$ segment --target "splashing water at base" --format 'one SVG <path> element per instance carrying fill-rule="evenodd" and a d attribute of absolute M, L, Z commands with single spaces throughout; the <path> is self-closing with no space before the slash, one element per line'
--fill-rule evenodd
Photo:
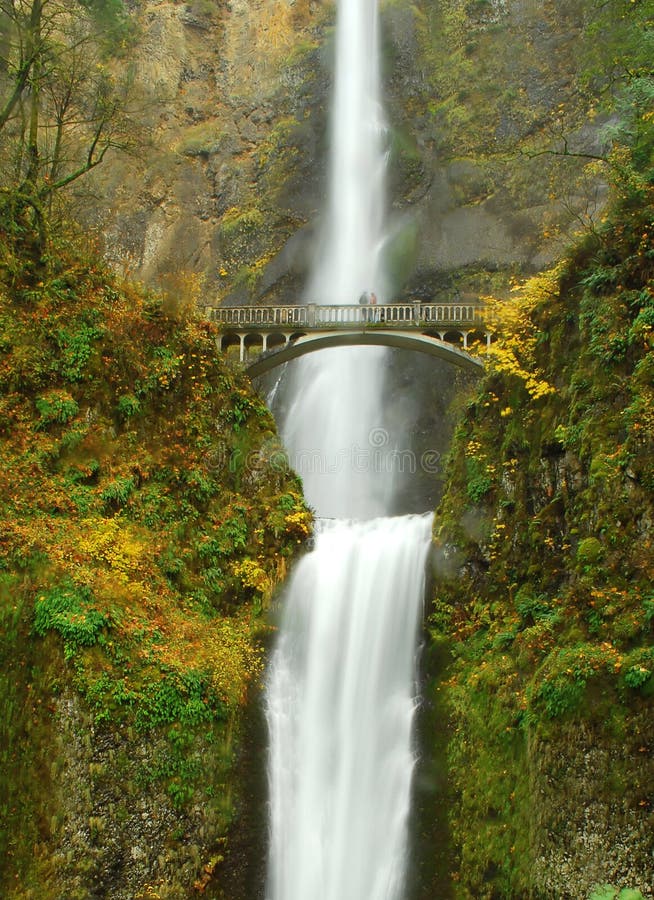
<path fill-rule="evenodd" d="M 268 679 L 267 712 L 270 740 L 271 855 L 268 896 L 274 900 L 396 900 L 401 896 L 404 880 L 410 788 L 414 759 L 411 746 L 411 732 L 415 701 L 415 647 L 424 594 L 425 564 L 430 541 L 431 514 L 367 521 L 322 523 L 314 549 L 298 565 L 289 585 L 281 637 L 271 662 Z"/>

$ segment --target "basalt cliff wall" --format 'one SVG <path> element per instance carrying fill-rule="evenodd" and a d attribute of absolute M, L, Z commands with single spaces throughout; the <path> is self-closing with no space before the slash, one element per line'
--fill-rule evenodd
<path fill-rule="evenodd" d="M 198 289 L 202 303 L 292 301 L 301 296 L 308 266 L 319 247 L 319 217 L 324 198 L 334 5 L 313 0 L 233 2 L 153 0 L 129 6 L 132 45 L 128 52 L 134 87 L 134 112 L 142 147 L 134 156 L 114 156 L 79 196 L 80 214 L 102 234 L 106 253 L 116 266 L 183 296 Z M 588 167 L 590 156 L 602 154 L 603 135 L 585 75 L 592 4 L 522 0 L 430 3 L 396 0 L 382 4 L 384 81 L 390 170 L 388 258 L 396 296 L 447 296 L 505 288 L 511 276 L 540 269 L 558 254 L 571 231 L 593 219 L 604 198 L 602 179 Z"/>

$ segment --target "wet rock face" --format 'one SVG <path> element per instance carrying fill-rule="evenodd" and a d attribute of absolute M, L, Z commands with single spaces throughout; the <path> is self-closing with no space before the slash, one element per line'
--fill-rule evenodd
<path fill-rule="evenodd" d="M 293 300 L 302 289 L 315 247 L 314 226 L 323 204 L 333 8 L 310 0 L 213 3 L 151 0 L 131 10 L 141 36 L 131 55 L 143 149 L 136 157 L 117 157 L 96 171 L 82 214 L 102 232 L 110 259 L 149 283 L 159 283 L 172 273 L 189 272 L 203 277 L 202 303 L 228 298 L 229 302 Z M 563 0 L 540 4 L 512 0 L 474 3 L 402 3 L 382 8 L 385 97 L 390 130 L 389 254 L 396 294 L 436 295 L 471 288 L 474 293 L 488 287 L 488 273 L 530 271 L 546 265 L 559 251 L 561 230 L 602 202 L 601 186 L 582 183 L 583 160 L 530 155 L 552 145 L 553 127 L 565 132 L 570 150 L 597 152 L 599 132 L 574 102 L 575 44 L 581 36 L 581 14 Z M 237 242 L 230 224 L 236 213 L 258 213 Z"/>
<path fill-rule="evenodd" d="M 60 897 L 70 899 L 92 897 L 125 900 L 148 896 L 147 885 L 156 885 L 162 900 L 180 900 L 189 896 L 189 886 L 202 881 L 203 874 L 219 865 L 221 843 L 216 839 L 224 825 L 214 802 L 197 803 L 182 814 L 173 804 L 171 797 L 151 775 L 156 768 L 164 764 L 170 749 L 165 739 L 135 734 L 132 729 L 95 726 L 78 695 L 65 693 L 57 701 L 54 717 L 57 740 L 53 766 L 57 771 L 53 786 L 57 797 L 57 812 L 51 823 L 54 850 L 52 858 L 56 881 L 61 887 Z M 208 747 L 198 734 L 196 751 L 205 766 L 207 788 L 221 780 L 215 747 Z"/>
<path fill-rule="evenodd" d="M 541 896 L 573 900 L 590 892 L 595 885 L 606 883 L 636 887 L 646 897 L 654 897 L 654 861 L 651 850 L 652 836 L 642 810 L 650 803 L 646 793 L 654 773 L 654 766 L 650 751 L 653 736 L 651 716 L 643 714 L 632 717 L 630 731 L 620 743 L 581 725 L 550 744 L 544 741 L 531 749 L 533 792 L 540 800 L 534 805 L 537 845 L 535 849 L 534 882 Z"/>
<path fill-rule="evenodd" d="M 569 152 L 602 153 L 601 127 L 591 121 L 574 95 L 582 36 L 584 15 L 564 1 L 539 4 L 514 0 L 460 4 L 454 0 L 437 6 L 419 2 L 411 13 L 396 5 L 386 15 L 388 106 L 395 135 L 392 174 L 394 210 L 411 211 L 420 237 L 412 270 L 403 286 L 408 293 L 430 285 L 435 293 L 441 291 L 444 272 L 452 275 L 450 291 L 465 287 L 468 274 L 502 270 L 516 273 L 536 271 L 549 264 L 561 251 L 561 239 L 577 215 L 582 219 L 600 207 L 606 195 L 602 184 L 583 175 L 588 159 L 551 156 L 549 151 L 563 149 L 565 140 Z M 473 290 L 483 289 L 483 279 L 470 281 Z"/>
<path fill-rule="evenodd" d="M 267 255 L 274 242 L 268 233 L 289 204 L 276 196 L 287 179 L 290 186 L 284 195 L 294 197 L 293 178 L 303 179 L 302 165 L 288 168 L 288 179 L 274 172 L 273 184 L 264 183 L 274 161 L 270 159 L 287 137 L 273 131 L 292 116 L 300 129 L 307 104 L 305 78 L 297 76 L 297 64 L 289 65 L 297 43 L 303 40 L 309 50 L 316 5 L 301 0 L 289 5 L 263 0 L 254 3 L 164 2 L 143 3 L 131 13 L 140 37 L 131 54 L 135 85 L 133 92 L 134 116 L 142 130 L 140 151 L 134 156 L 114 156 L 110 164 L 97 171 L 80 198 L 81 214 L 102 232 L 107 254 L 117 265 L 154 284 L 167 274 L 183 271 L 202 274 L 213 287 L 233 286 L 236 265 L 252 265 L 264 255 L 260 243 L 245 248 L 238 260 L 227 259 L 220 222 L 230 209 L 260 207 L 272 221 L 265 230 Z"/>

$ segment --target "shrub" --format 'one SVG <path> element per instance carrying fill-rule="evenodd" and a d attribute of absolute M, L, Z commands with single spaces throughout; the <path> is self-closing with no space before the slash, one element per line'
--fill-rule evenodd
<path fill-rule="evenodd" d="M 72 332 L 62 328 L 57 332 L 56 339 L 61 351 L 60 371 L 66 380 L 75 382 L 83 380 L 85 376 L 85 370 L 93 351 L 92 343 L 102 336 L 103 332 L 99 328 L 83 323 L 76 331 Z"/>
<path fill-rule="evenodd" d="M 600 561 L 603 555 L 603 547 L 600 541 L 594 537 L 590 537 L 581 540 L 577 548 L 576 557 L 577 562 L 582 566 L 593 565 Z"/>
<path fill-rule="evenodd" d="M 477 458 L 472 457 L 466 459 L 466 471 L 467 477 L 466 494 L 473 503 L 479 503 L 490 491 L 493 485 L 492 477 L 483 464 Z"/>
<path fill-rule="evenodd" d="M 102 500 L 106 506 L 113 505 L 117 507 L 123 506 L 127 501 L 135 486 L 134 478 L 124 477 L 115 479 L 107 484 L 103 489 L 100 495 Z"/>
<path fill-rule="evenodd" d="M 109 619 L 93 607 L 93 595 L 87 587 L 67 581 L 38 597 L 35 604 L 33 629 L 36 634 L 43 637 L 50 631 L 55 631 L 61 635 L 64 640 L 64 655 L 66 659 L 72 658 L 80 647 L 93 646 L 97 641 L 103 629 L 109 625 Z"/>
<path fill-rule="evenodd" d="M 52 423 L 64 424 L 71 420 L 79 410 L 79 406 L 72 396 L 67 392 L 63 390 L 54 389 L 37 398 L 35 402 L 41 421 L 37 427 L 44 427 Z"/>
<path fill-rule="evenodd" d="M 534 595 L 529 587 L 523 587 L 517 593 L 515 599 L 516 610 L 523 623 L 531 622 L 535 623 L 541 619 L 551 619 L 555 615 L 549 604 L 545 595 Z"/>
<path fill-rule="evenodd" d="M 128 419 L 140 411 L 140 401 L 132 394 L 122 395 L 118 400 L 117 407 L 119 413 L 123 419 Z"/>

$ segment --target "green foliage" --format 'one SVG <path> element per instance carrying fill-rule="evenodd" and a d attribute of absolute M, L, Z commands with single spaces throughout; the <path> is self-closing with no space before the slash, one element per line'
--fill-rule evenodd
<path fill-rule="evenodd" d="M 543 594 L 535 595 L 532 588 L 528 586 L 524 586 L 516 593 L 515 604 L 516 609 L 523 623 L 530 623 L 534 624 L 540 620 L 551 620 L 555 614 L 548 600 L 547 596 Z"/>
<path fill-rule="evenodd" d="M 140 401 L 132 394 L 125 394 L 118 398 L 117 409 L 120 415 L 124 419 L 128 419 L 138 414 L 141 408 Z"/>
<path fill-rule="evenodd" d="M 608 884 L 599 885 L 592 890 L 588 897 L 588 900 L 644 900 L 643 895 L 639 889 L 625 888 L 621 888 Z"/>
<path fill-rule="evenodd" d="M 42 428 L 52 424 L 66 424 L 79 412 L 79 406 L 76 400 L 66 391 L 59 389 L 52 389 L 45 394 L 36 398 L 35 405 L 40 416 L 40 420 L 37 427 Z"/>
<path fill-rule="evenodd" d="M 628 804 L 644 834 L 649 830 L 649 807 L 639 788 L 654 685 L 651 640 L 654 609 L 650 585 L 654 562 L 651 523 L 654 519 L 654 317 L 654 182 L 646 152 L 654 128 L 650 115 L 633 102 L 633 134 L 612 152 L 612 200 L 594 234 L 579 242 L 554 271 L 526 284 L 521 293 L 538 301 L 522 310 L 527 318 L 503 319 L 514 343 L 515 355 L 493 365 L 457 430 L 447 472 L 448 483 L 435 526 L 439 551 L 453 561 L 457 578 L 437 580 L 437 608 L 451 639 L 452 661 L 440 689 L 451 707 L 452 734 L 449 755 L 454 798 L 450 820 L 460 860 L 455 877 L 462 896 L 529 896 L 541 888 L 542 861 L 533 857 L 534 848 L 547 844 L 563 855 L 583 820 L 575 821 L 574 804 L 563 801 L 570 831 L 561 830 L 560 792 L 548 796 L 547 784 L 561 785 L 560 761 L 570 762 L 570 782 L 595 792 L 581 774 L 585 749 L 597 747 L 611 759 L 611 773 L 600 793 L 609 828 L 615 803 Z M 516 387 L 516 364 L 554 388 L 542 396 Z M 519 862 L 516 824 L 522 816 L 529 821 L 530 842 Z M 538 818 L 533 819 L 533 794 L 542 785 Z M 648 4 L 624 7 L 638 19 Z M 505 809 L 500 799 L 514 795 L 516 807 Z M 523 337 L 531 341 L 527 365 Z M 613 5 L 602 4 L 601 16 Z M 618 887 L 605 896 L 618 897 Z"/>
<path fill-rule="evenodd" d="M 221 135 L 214 120 L 207 122 L 202 122 L 189 126 L 184 130 L 183 137 L 178 147 L 179 152 L 191 157 L 211 154 L 216 152 L 219 148 Z"/>
<path fill-rule="evenodd" d="M 236 551 L 244 549 L 247 545 L 248 533 L 248 527 L 244 509 L 235 507 L 233 516 L 224 521 L 210 534 L 203 535 L 198 545 L 198 554 L 201 559 L 207 560 L 213 563 L 230 556 Z"/>
<path fill-rule="evenodd" d="M 219 720 L 225 717 L 224 707 L 211 687 L 211 683 L 205 674 L 189 670 L 182 674 L 173 670 L 164 670 L 162 681 L 148 685 L 143 693 L 136 715 L 136 724 L 139 729 L 146 731 L 156 727 L 178 722 L 183 726 L 192 726 Z"/>
<path fill-rule="evenodd" d="M 86 369 L 93 351 L 93 343 L 101 337 L 103 333 L 101 328 L 82 322 L 76 331 L 71 333 L 67 328 L 61 328 L 57 331 L 56 340 L 61 351 L 60 362 L 60 371 L 66 381 L 80 381 L 84 379 Z"/>
<path fill-rule="evenodd" d="M 466 493 L 469 499 L 474 503 L 479 503 L 490 491 L 493 485 L 493 481 L 485 466 L 478 460 L 474 458 L 466 458 L 467 483 L 466 488 Z"/>
<path fill-rule="evenodd" d="M 49 747 L 34 723 L 42 712 L 48 724 L 60 690 L 79 692 L 80 719 L 115 737 L 121 755 L 147 739 L 151 747 L 141 787 L 124 784 L 125 792 L 165 790 L 175 807 L 207 802 L 216 828 L 227 827 L 234 804 L 224 784 L 232 762 L 231 731 L 251 686 L 261 675 L 260 616 L 291 555 L 309 532 L 310 516 L 302 502 L 297 479 L 288 468 L 275 467 L 261 449 L 269 445 L 275 424 L 246 378 L 215 353 L 215 328 L 194 317 L 168 318 L 161 300 L 123 283 L 78 247 L 66 243 L 37 276 L 14 245 L 11 269 L 0 267 L 0 321 L 4 354 L 0 371 L 0 435 L 3 445 L 0 492 L 3 515 L 0 570 L 0 621 L 5 639 L 0 649 L 0 661 L 19 694 L 29 679 L 42 702 L 15 716 L 20 729 L 27 720 L 35 754 L 19 753 L 17 742 L 0 734 L 0 761 L 13 776 L 1 780 L 0 851 L 19 830 L 20 810 L 27 810 L 31 821 L 49 821 L 49 766 L 34 757 Z M 37 837 L 29 831 L 29 854 L 6 856 L 9 882 L 40 865 L 31 852 Z M 57 676 L 17 662 L 14 670 L 4 663 L 20 639 L 24 643 L 22 659 L 46 660 Z M 220 754 L 208 765 L 197 749 L 208 747 L 210 730 Z M 112 776 L 119 782 L 140 765 L 137 757 L 123 768 L 112 764 Z M 21 592 L 26 594 L 23 629 L 11 625 Z M 3 689 L 0 675 L 0 700 L 24 704 Z M 271 512 L 279 516 L 274 537 L 266 523 Z M 213 464 L 218 429 L 221 465 Z M 250 477 L 250 461 L 256 460 L 257 477 Z M 8 883 L 0 871 L 0 894 Z M 239 471 L 228 464 L 238 456 Z"/>
<path fill-rule="evenodd" d="M 552 719 L 574 712 L 578 710 L 585 695 L 586 679 L 581 669 L 577 669 L 569 675 L 559 674 L 551 680 L 544 681 L 532 696 L 535 703 L 542 702 L 544 707 L 545 714 Z"/>
<path fill-rule="evenodd" d="M 248 420 L 251 415 L 255 415 L 259 416 L 265 420 L 269 420 L 269 412 L 258 398 L 250 396 L 245 390 L 233 391 L 231 395 L 231 404 L 225 408 L 223 418 L 233 427 L 235 431 L 239 431 Z"/>
<path fill-rule="evenodd" d="M 135 33 L 123 0 L 77 0 L 80 4 L 88 9 L 102 38 L 109 52 L 116 53 L 126 48 Z"/>
<path fill-rule="evenodd" d="M 600 561 L 604 555 L 604 549 L 602 544 L 596 537 L 588 537 L 579 542 L 576 553 L 576 561 L 584 568 L 588 568 Z"/>
<path fill-rule="evenodd" d="M 35 602 L 33 627 L 36 634 L 42 637 L 49 631 L 56 631 L 64 640 L 64 655 L 67 660 L 73 658 L 82 647 L 90 647 L 96 644 L 102 632 L 109 624 L 109 619 L 95 608 L 93 595 L 87 587 L 66 581 L 39 596 Z"/>
<path fill-rule="evenodd" d="M 258 230 L 264 223 L 264 216 L 260 209 L 255 207 L 241 211 L 236 208 L 231 208 L 225 213 L 221 221 L 220 232 L 223 238 L 227 240 L 233 239 L 238 235 L 243 235 Z"/>
<path fill-rule="evenodd" d="M 637 689 L 641 688 L 648 682 L 652 675 L 652 670 L 648 669 L 643 666 L 637 665 L 639 666 L 633 666 L 626 670 L 624 677 L 625 682 L 630 688 Z"/>
<path fill-rule="evenodd" d="M 100 493 L 100 500 L 108 507 L 120 508 L 126 504 L 135 486 L 135 482 L 133 478 L 129 477 L 123 477 L 114 479 L 103 487 Z"/>

